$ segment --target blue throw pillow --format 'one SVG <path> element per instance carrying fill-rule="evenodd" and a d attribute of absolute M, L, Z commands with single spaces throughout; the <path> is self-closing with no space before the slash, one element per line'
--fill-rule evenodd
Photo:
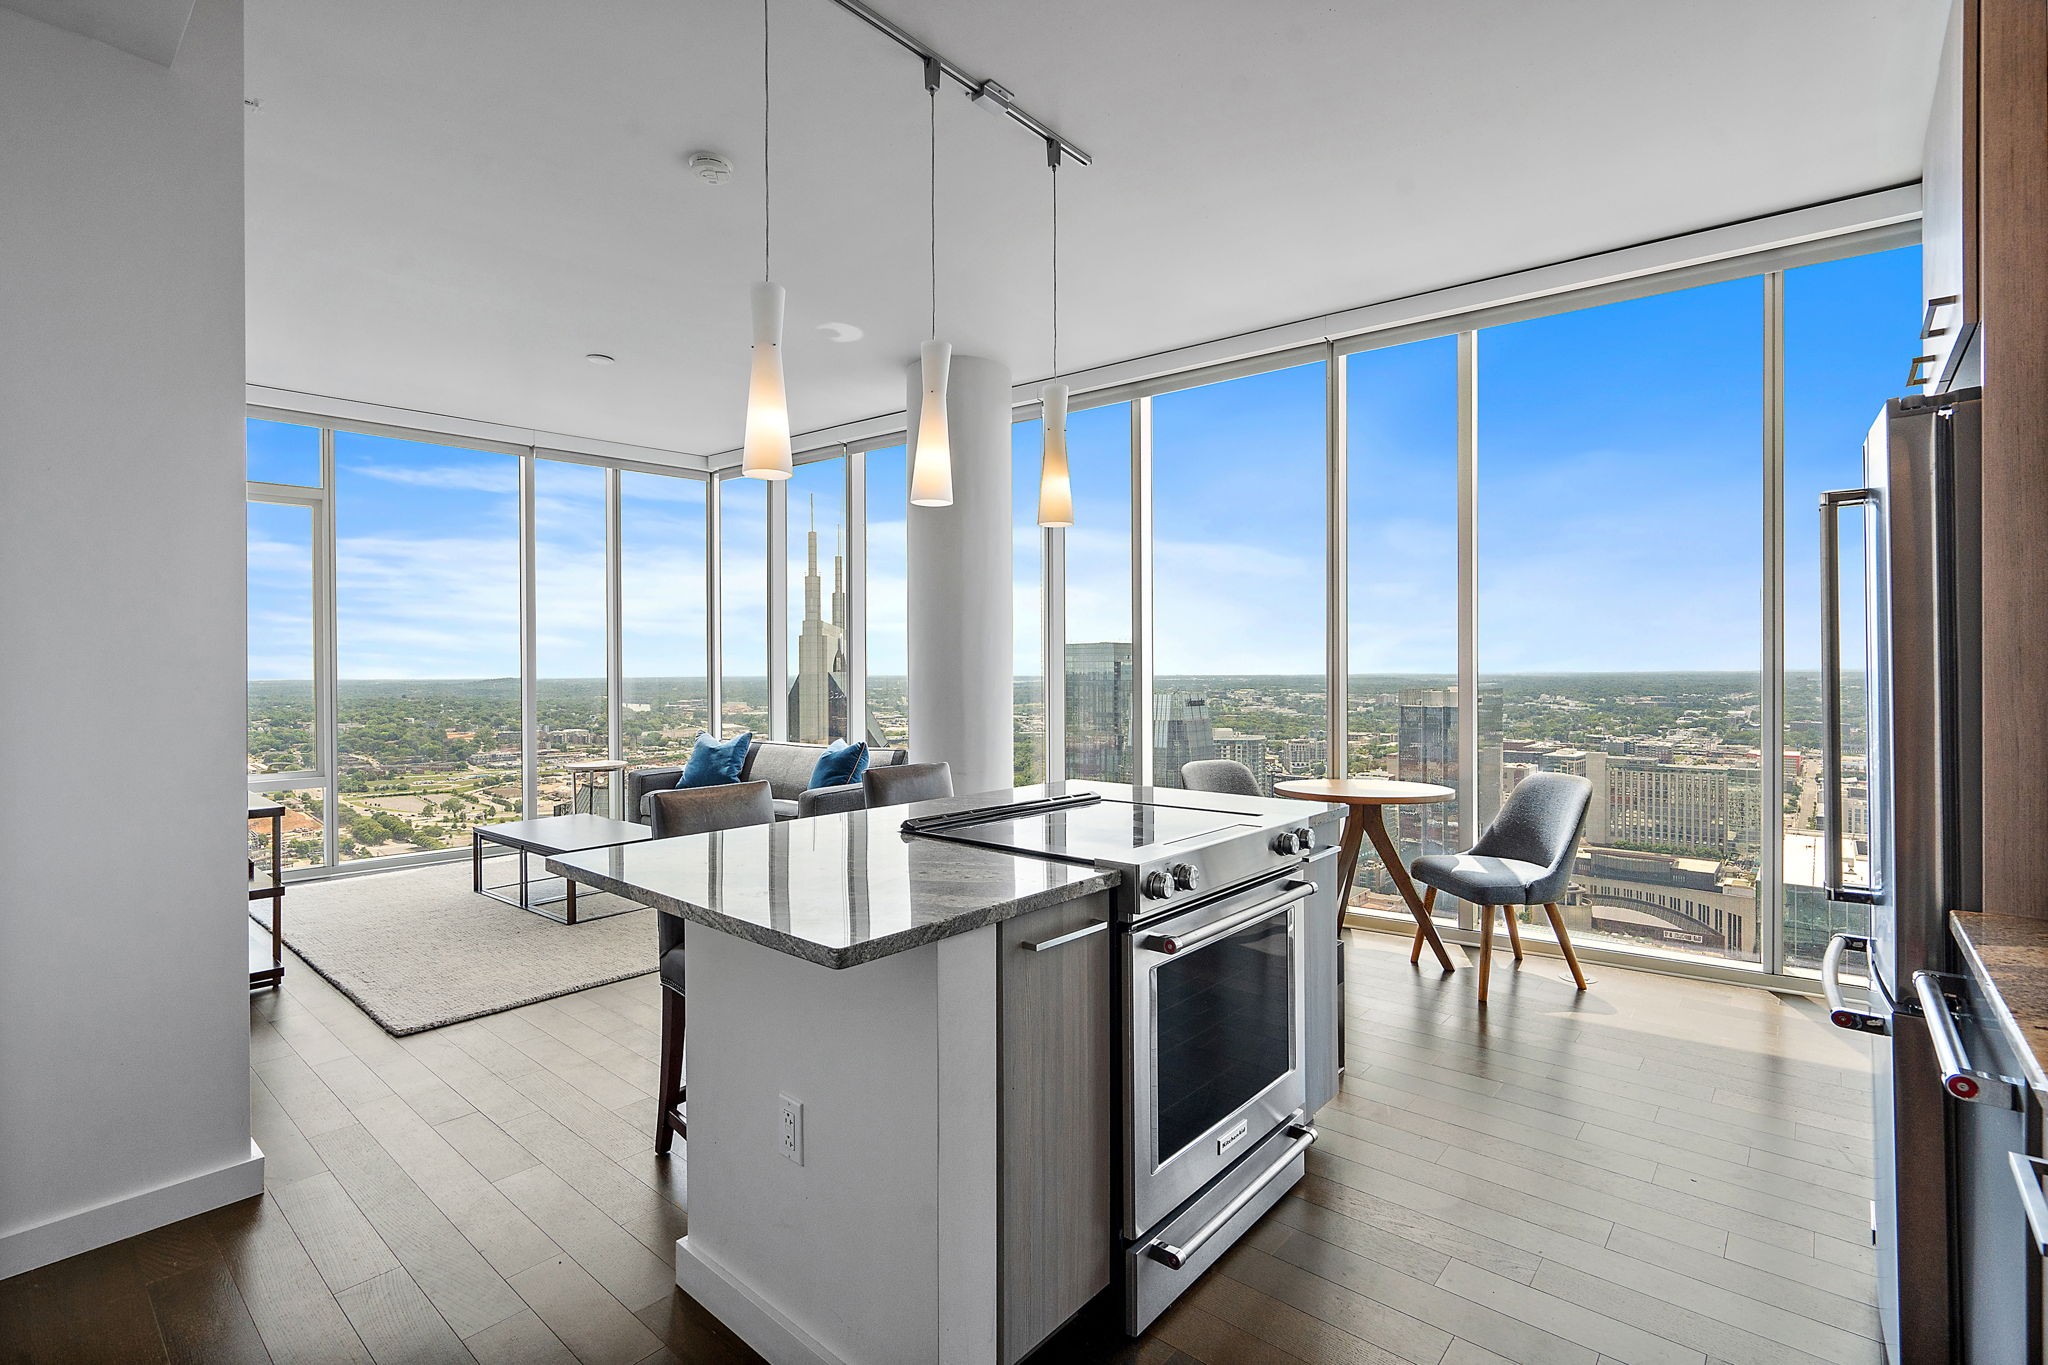
<path fill-rule="evenodd" d="M 808 787 L 815 788 L 844 785 L 858 781 L 868 764 L 868 750 L 865 742 L 848 743 L 841 740 L 833 743 L 816 763 L 810 776 Z"/>
<path fill-rule="evenodd" d="M 696 740 L 691 754 L 677 783 L 676 788 L 691 788 L 733 784 L 739 781 L 751 743 L 752 734 L 748 730 L 723 743 L 716 742 L 707 734 L 701 734 Z"/>

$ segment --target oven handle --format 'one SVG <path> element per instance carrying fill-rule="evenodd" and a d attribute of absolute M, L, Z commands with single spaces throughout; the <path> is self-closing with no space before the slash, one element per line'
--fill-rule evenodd
<path fill-rule="evenodd" d="M 1144 1250 L 1147 1256 L 1175 1270 L 1181 1269 L 1239 1212 L 1285 1171 L 1295 1158 L 1307 1150 L 1319 1137 L 1318 1129 L 1304 1122 L 1303 1111 L 1296 1110 L 1284 1129 L 1293 1141 L 1271 1166 L 1199 1228 L 1181 1245 L 1170 1244 L 1161 1239 L 1152 1241 Z"/>
<path fill-rule="evenodd" d="M 1292 881 L 1282 894 L 1185 934 L 1149 935 L 1142 941 L 1141 947 L 1168 955 L 1189 951 L 1280 913 L 1315 894 L 1318 888 L 1314 881 Z"/>

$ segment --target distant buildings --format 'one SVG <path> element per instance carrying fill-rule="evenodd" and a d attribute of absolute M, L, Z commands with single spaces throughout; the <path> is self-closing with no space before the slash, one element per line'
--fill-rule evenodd
<path fill-rule="evenodd" d="M 1155 693 L 1153 711 L 1154 783 L 1160 787 L 1182 787 L 1181 768 L 1186 762 L 1217 757 L 1206 696 L 1189 695 L 1171 691 Z"/>
<path fill-rule="evenodd" d="M 849 671 L 846 648 L 848 609 L 842 549 L 835 548 L 830 620 L 824 619 L 817 535 L 814 516 L 807 536 L 807 570 L 804 582 L 804 613 L 798 637 L 795 675 L 789 690 L 790 737 L 798 742 L 821 743 L 848 736 L 850 702 Z"/>
<path fill-rule="evenodd" d="M 1132 645 L 1127 642 L 1068 643 L 1065 654 L 1066 767 L 1070 777 L 1113 782 L 1131 781 L 1132 700 L 1134 689 Z"/>

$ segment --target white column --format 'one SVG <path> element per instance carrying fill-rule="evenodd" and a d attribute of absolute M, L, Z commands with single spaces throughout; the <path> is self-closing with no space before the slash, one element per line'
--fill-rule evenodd
<path fill-rule="evenodd" d="M 915 762 L 945 761 L 952 766 L 955 790 L 962 793 L 1009 788 L 1013 783 L 1014 702 L 1012 645 L 1011 378 L 1007 366 L 993 360 L 957 354 L 952 358 L 948 402 L 954 501 L 948 508 L 910 507 L 907 536 L 907 660 L 911 758 Z M 918 365 L 907 369 L 906 388 L 910 449 L 914 451 L 922 389 Z"/>

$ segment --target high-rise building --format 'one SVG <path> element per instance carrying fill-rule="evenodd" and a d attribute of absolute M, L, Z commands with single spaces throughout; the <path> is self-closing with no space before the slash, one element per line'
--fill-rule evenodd
<path fill-rule="evenodd" d="M 1216 746 L 1205 697 L 1165 691 L 1155 694 L 1153 712 L 1154 784 L 1167 787 L 1182 787 L 1181 768 L 1186 762 L 1216 757 Z"/>
<path fill-rule="evenodd" d="M 1065 743 L 1067 775 L 1075 778 L 1128 783 L 1132 777 L 1130 746 L 1132 739 L 1133 652 L 1129 642 L 1088 642 L 1067 644 L 1065 654 Z"/>
<path fill-rule="evenodd" d="M 830 621 L 825 619 L 817 533 L 814 512 L 807 536 L 807 570 L 804 582 L 804 612 L 797 643 L 796 671 L 789 693 L 790 737 L 800 742 L 821 743 L 848 735 L 850 697 L 848 660 L 846 654 L 847 608 L 843 548 L 835 546 Z"/>
<path fill-rule="evenodd" d="M 1260 735 L 1241 735 L 1226 732 L 1213 735 L 1214 757 L 1239 762 L 1250 771 L 1263 794 L 1271 796 L 1272 776 L 1268 765 L 1269 743 L 1267 737 Z"/>

